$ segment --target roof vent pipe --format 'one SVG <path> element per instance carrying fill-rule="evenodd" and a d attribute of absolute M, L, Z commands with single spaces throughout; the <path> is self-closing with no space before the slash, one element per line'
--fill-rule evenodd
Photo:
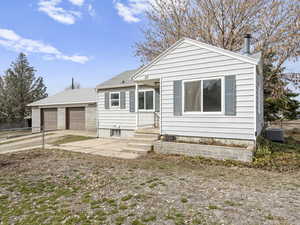
<path fill-rule="evenodd" d="M 72 90 L 75 89 L 74 80 L 73 76 L 72 79 L 71 88 Z"/>
<path fill-rule="evenodd" d="M 250 46 L 251 34 L 245 34 L 244 39 L 244 53 L 248 55 L 250 54 Z"/>

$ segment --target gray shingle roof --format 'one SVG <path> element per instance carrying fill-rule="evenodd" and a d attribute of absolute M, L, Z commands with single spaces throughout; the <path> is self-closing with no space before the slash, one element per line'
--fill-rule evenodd
<path fill-rule="evenodd" d="M 104 89 L 118 87 L 134 86 L 134 82 L 135 81 L 131 80 L 132 75 L 138 70 L 129 70 L 123 72 L 118 75 L 115 76 L 109 80 L 106 81 L 96 86 L 98 87 L 95 88 L 100 89 Z"/>
<path fill-rule="evenodd" d="M 56 94 L 30 104 L 27 106 L 41 106 L 54 105 L 73 104 L 94 103 L 96 102 L 96 90 L 93 88 L 79 88 L 81 89 L 67 90 L 63 91 Z"/>

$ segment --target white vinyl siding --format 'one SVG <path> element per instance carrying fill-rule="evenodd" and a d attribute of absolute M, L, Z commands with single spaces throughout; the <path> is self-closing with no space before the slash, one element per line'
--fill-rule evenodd
<path fill-rule="evenodd" d="M 256 83 L 253 72 L 255 65 L 247 62 L 211 51 L 189 43 L 182 43 L 151 66 L 144 70 L 136 80 L 143 80 L 147 75 L 149 79 L 160 79 L 161 83 L 161 131 L 162 135 L 176 135 L 183 136 L 206 137 L 225 138 L 255 140 L 255 98 L 254 92 Z M 222 113 L 217 114 L 213 113 L 197 114 L 185 114 L 181 116 L 174 116 L 173 109 L 174 105 L 173 98 L 173 84 L 174 80 L 194 80 L 218 78 L 229 75 L 236 75 L 236 116 L 227 116 Z"/>
<path fill-rule="evenodd" d="M 133 130 L 136 129 L 136 112 L 129 112 L 129 105 L 130 107 L 129 98 L 129 91 L 135 88 L 120 88 L 118 89 L 112 89 L 111 92 L 118 92 L 125 91 L 125 109 L 115 108 L 105 109 L 104 96 L 106 91 L 110 92 L 110 90 L 100 91 L 98 93 L 98 106 L 97 104 L 98 110 L 97 109 L 98 116 L 98 125 L 99 129 L 110 129 L 117 128 L 129 130 Z M 149 125 L 154 125 L 154 116 L 153 112 L 139 112 L 139 120 L 140 120 L 139 124 L 144 126 Z"/>

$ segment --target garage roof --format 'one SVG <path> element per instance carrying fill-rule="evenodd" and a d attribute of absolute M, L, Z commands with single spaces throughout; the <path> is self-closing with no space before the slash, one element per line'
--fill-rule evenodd
<path fill-rule="evenodd" d="M 30 104 L 27 106 L 42 106 L 53 105 L 74 104 L 95 103 L 96 103 L 96 90 L 93 88 L 81 88 L 79 89 L 73 89 L 63 91 L 56 94 Z"/>
<path fill-rule="evenodd" d="M 115 76 L 109 80 L 106 81 L 96 86 L 98 87 L 95 88 L 100 89 L 107 89 L 111 88 L 120 87 L 134 86 L 134 81 L 131 79 L 132 75 L 138 70 L 127 70 Z"/>

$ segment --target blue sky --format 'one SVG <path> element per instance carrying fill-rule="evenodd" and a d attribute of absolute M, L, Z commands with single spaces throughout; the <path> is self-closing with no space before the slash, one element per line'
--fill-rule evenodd
<path fill-rule="evenodd" d="M 0 70 L 1 74 L 8 68 L 10 64 L 17 56 L 20 51 L 27 53 L 30 62 L 37 70 L 37 74 L 43 77 L 48 88 L 48 93 L 53 94 L 62 90 L 69 85 L 72 77 L 84 87 L 92 87 L 127 69 L 134 69 L 140 65 L 139 58 L 134 56 L 134 43 L 143 39 L 140 29 L 145 22 L 143 18 L 143 12 L 147 6 L 147 0 L 100 0 L 10 0 L 3 3 L 0 9 Z M 289 63 L 286 68 L 290 72 L 298 72 L 300 63 Z"/>

